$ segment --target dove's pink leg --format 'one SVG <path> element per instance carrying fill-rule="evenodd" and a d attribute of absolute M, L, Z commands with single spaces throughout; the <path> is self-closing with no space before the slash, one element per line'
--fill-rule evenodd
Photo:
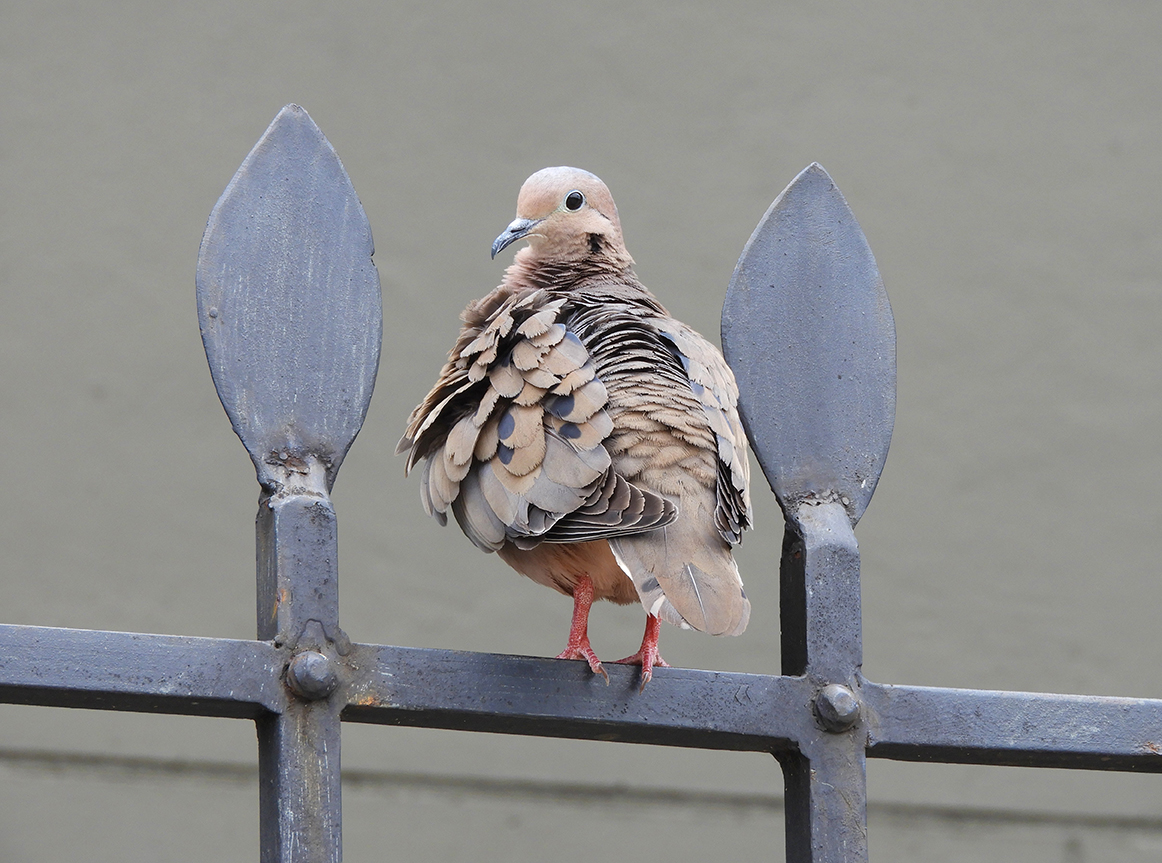
<path fill-rule="evenodd" d="M 571 627 L 566 649 L 555 658 L 562 659 L 583 659 L 587 661 L 593 673 L 603 675 L 608 686 L 608 675 L 592 648 L 587 633 L 587 622 L 594 595 L 594 587 L 591 578 L 582 575 L 573 588 L 574 608 Z"/>
<path fill-rule="evenodd" d="M 660 655 L 657 644 L 660 632 L 660 621 L 658 617 L 648 613 L 642 644 L 638 652 L 633 655 L 617 661 L 620 664 L 638 664 L 642 665 L 641 690 L 652 678 L 652 670 L 655 666 L 660 667 L 670 667 Z"/>

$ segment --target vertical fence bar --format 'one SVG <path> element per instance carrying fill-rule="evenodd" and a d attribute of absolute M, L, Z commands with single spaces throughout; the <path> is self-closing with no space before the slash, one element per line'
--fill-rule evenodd
<path fill-rule="evenodd" d="M 327 496 L 296 495 L 263 496 L 257 520 L 258 552 L 258 637 L 286 650 L 291 656 L 285 673 L 287 686 L 295 696 L 282 714 L 271 714 L 258 719 L 260 803 L 260 839 L 264 863 L 337 863 L 341 857 L 340 711 L 345 700 L 338 696 L 342 658 L 351 648 L 338 623 L 337 521 Z"/>
<path fill-rule="evenodd" d="M 382 335 L 382 308 L 369 225 L 349 179 L 330 143 L 302 108 L 290 104 L 281 111 L 237 171 L 209 218 L 198 262 L 198 306 L 203 339 L 214 382 L 233 427 L 252 458 L 262 490 L 257 523 L 257 638 L 271 642 L 286 659 L 281 680 L 289 694 L 285 709 L 258 718 L 262 863 L 338 863 L 341 859 L 340 714 L 345 700 L 350 643 L 338 624 L 337 525 L 329 494 L 343 459 L 362 424 L 374 385 Z"/>
<path fill-rule="evenodd" d="M 788 522 L 781 570 L 784 674 L 808 676 L 816 693 L 811 707 L 820 733 L 801 742 L 799 749 L 780 754 L 787 800 L 787 861 L 835 862 L 867 860 L 865 754 L 867 734 L 860 721 L 858 670 L 862 661 L 859 571 L 859 556 L 855 537 L 843 506 L 836 502 L 819 504 L 803 502 Z"/>
<path fill-rule="evenodd" d="M 868 860 L 866 820 L 865 764 L 862 747 L 826 746 L 813 753 L 793 752 L 780 755 L 779 760 L 784 776 L 787 863 L 860 863 Z"/>
<path fill-rule="evenodd" d="M 822 166 L 813 163 L 782 192 L 760 222 L 738 262 L 724 305 L 722 331 L 724 352 L 739 382 L 741 415 L 759 461 L 787 519 L 781 574 L 782 673 L 806 678 L 815 694 L 803 708 L 813 713 L 812 730 L 794 750 L 779 753 L 786 790 L 787 859 L 796 863 L 858 863 L 867 859 L 865 759 L 867 732 L 860 705 L 861 625 L 858 546 L 852 529 L 870 501 L 886 457 L 895 416 L 895 332 L 889 303 L 868 244 L 844 198 Z"/>
<path fill-rule="evenodd" d="M 858 545 L 846 513 L 841 504 L 804 502 L 787 522 L 780 576 L 781 583 L 782 657 L 783 673 L 796 676 L 806 674 L 851 686 L 856 685 L 854 674 L 862 662 L 862 632 Z"/>

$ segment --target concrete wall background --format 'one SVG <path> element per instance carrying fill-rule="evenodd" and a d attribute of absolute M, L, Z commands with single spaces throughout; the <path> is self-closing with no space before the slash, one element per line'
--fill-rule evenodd
<path fill-rule="evenodd" d="M 408 410 L 425 393 L 455 332 L 457 312 L 501 277 L 487 246 L 512 217 L 519 183 L 545 164 L 575 164 L 597 172 L 613 189 L 639 273 L 677 315 L 712 337 L 735 258 L 769 202 L 804 165 L 818 159 L 841 186 L 868 236 L 893 302 L 899 335 L 899 418 L 884 478 L 858 533 L 864 554 L 865 672 L 875 681 L 1151 696 L 1162 694 L 1158 651 L 1161 391 L 1162 161 L 1161 7 L 1131 2 L 827 3 L 312 3 L 95 4 L 7 0 L 0 13 L 0 417 L 6 493 L 0 500 L 0 618 L 5 622 L 252 638 L 254 474 L 213 393 L 194 318 L 193 269 L 205 218 L 241 160 L 283 103 L 304 104 L 338 150 L 372 223 L 387 313 L 378 394 L 338 482 L 344 626 L 355 640 L 549 655 L 562 649 L 570 608 L 422 516 L 416 488 L 391 454 Z M 572 859 L 781 859 L 780 775 L 766 757 L 349 726 L 343 763 L 365 775 L 347 791 L 347 859 L 515 860 Z M 254 860 L 258 838 L 250 723 L 0 706 L 0 860 Z M 1160 860 L 1162 783 L 1155 777 L 870 763 L 871 847 L 875 860 Z M 739 556 L 756 611 L 745 637 L 723 641 L 666 630 L 663 652 L 675 665 L 776 671 L 778 508 L 760 487 L 758 524 Z M 640 636 L 639 613 L 605 606 L 594 614 L 593 642 L 603 656 L 632 652 Z M 600 793 L 609 786 L 676 791 L 668 803 Z"/>

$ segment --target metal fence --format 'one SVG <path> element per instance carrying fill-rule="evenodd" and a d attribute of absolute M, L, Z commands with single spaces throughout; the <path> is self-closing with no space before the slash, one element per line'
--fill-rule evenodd
<path fill-rule="evenodd" d="M 369 225 L 337 154 L 304 110 L 285 107 L 240 167 L 210 217 L 198 263 L 198 310 L 207 357 L 223 405 L 256 466 L 262 489 L 257 523 L 257 639 L 253 641 L 0 625 L 0 702 L 253 719 L 258 731 L 261 860 L 270 863 L 341 860 L 340 727 L 347 721 L 773 753 L 785 774 L 787 860 L 820 863 L 867 860 L 865 758 L 1162 772 L 1162 700 L 934 688 L 873 683 L 862 676 L 859 552 L 852 529 L 872 497 L 890 442 L 895 402 L 895 333 L 890 307 L 867 242 L 840 192 L 820 165 L 807 167 L 776 200 L 747 244 L 728 291 L 723 317 L 723 348 L 739 380 L 743 418 L 760 463 L 787 517 L 781 571 L 782 674 L 759 675 L 666 668 L 640 693 L 634 667 L 609 665 L 610 686 L 598 685 L 583 662 L 353 643 L 339 626 L 336 518 L 328 493 L 368 408 L 378 363 L 383 317 Z"/>

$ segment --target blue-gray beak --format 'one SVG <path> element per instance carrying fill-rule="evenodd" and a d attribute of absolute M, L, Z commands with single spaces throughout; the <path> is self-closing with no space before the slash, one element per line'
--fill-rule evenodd
<path fill-rule="evenodd" d="M 515 219 L 493 243 L 491 249 L 491 257 L 495 258 L 498 253 L 512 243 L 524 237 L 537 225 L 544 220 L 520 219 Z"/>

